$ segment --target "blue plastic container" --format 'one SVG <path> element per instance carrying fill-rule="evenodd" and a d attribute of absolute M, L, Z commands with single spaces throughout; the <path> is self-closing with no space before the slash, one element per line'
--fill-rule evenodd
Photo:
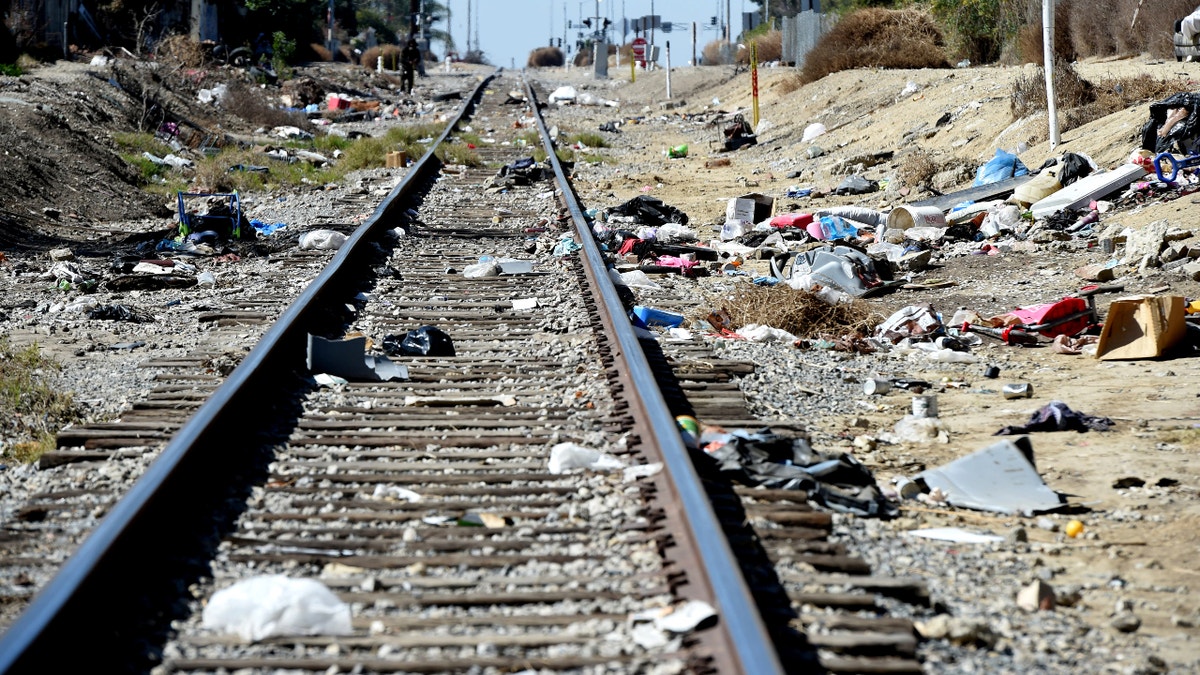
<path fill-rule="evenodd" d="M 685 318 L 683 315 L 672 312 L 641 306 L 634 306 L 632 310 L 632 320 L 635 326 L 643 327 L 660 326 L 669 328 L 678 326 L 682 324 Z"/>

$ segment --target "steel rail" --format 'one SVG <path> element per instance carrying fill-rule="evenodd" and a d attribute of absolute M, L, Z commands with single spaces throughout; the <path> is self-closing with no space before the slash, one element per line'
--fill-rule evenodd
<path fill-rule="evenodd" d="M 785 672 L 732 550 L 698 476 L 678 429 L 629 320 L 627 312 L 608 273 L 608 268 L 564 171 L 537 104 L 536 94 L 527 79 L 525 87 L 547 155 L 560 185 L 564 186 L 564 200 L 572 218 L 586 262 L 585 270 L 599 301 L 606 323 L 618 342 L 613 357 L 624 364 L 623 372 L 632 382 L 631 403 L 640 407 L 656 445 L 662 454 L 670 485 L 681 505 L 678 515 L 686 522 L 696 546 L 701 569 L 687 569 L 688 575 L 701 575 L 708 588 L 696 588 L 713 600 L 719 616 L 719 629 L 725 631 L 736 654 L 729 665 L 738 672 L 760 675 Z M 713 654 L 717 660 L 734 655 Z"/>
<path fill-rule="evenodd" d="M 102 649 L 113 636 L 104 634 L 107 617 L 136 606 L 138 567 L 148 561 L 129 559 L 121 544 L 164 525 L 164 510 L 187 505 L 187 496 L 205 488 L 194 484 L 208 475 L 221 475 L 220 458 L 234 451 L 229 444 L 237 444 L 237 428 L 228 428 L 244 411 L 263 406 L 260 395 L 269 395 L 273 383 L 262 381 L 274 373 L 292 371 L 303 358 L 308 332 L 318 328 L 327 310 L 320 306 L 327 294 L 337 292 L 361 273 L 362 266 L 354 264 L 368 254 L 370 239 L 395 222 L 403 197 L 433 175 L 439 164 L 435 151 L 474 108 L 487 85 L 499 74 L 499 69 L 481 80 L 455 117 L 364 224 L 353 233 L 324 270 L 286 310 L 225 381 L 174 436 L 146 472 L 115 505 L 0 639 L 0 673 L 45 672 L 49 666 L 69 672 L 75 663 L 86 672 L 107 665 L 89 648 Z M 120 578 L 127 588 L 96 588 L 114 583 L 101 571 L 125 570 Z M 95 602 L 97 598 L 131 600 L 124 606 L 79 606 Z M 85 623 L 77 619 L 81 612 L 91 619 Z"/>

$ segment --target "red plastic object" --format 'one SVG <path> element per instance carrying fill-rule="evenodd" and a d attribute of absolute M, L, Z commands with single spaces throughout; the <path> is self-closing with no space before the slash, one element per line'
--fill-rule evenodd
<path fill-rule="evenodd" d="M 1095 320 L 1086 298 L 1068 297 L 1058 302 L 1042 304 L 1013 310 L 1010 314 L 1016 316 L 1027 327 L 1051 338 L 1061 335 L 1075 335 L 1087 328 Z M 1053 324 L 1058 321 L 1079 313 L 1087 314 L 1044 328 L 1038 328 L 1045 324 Z"/>
<path fill-rule="evenodd" d="M 801 228 L 806 227 L 815 220 L 813 215 L 808 213 L 790 213 L 778 215 L 770 219 L 769 224 L 773 227 L 778 228 L 797 227 Z"/>

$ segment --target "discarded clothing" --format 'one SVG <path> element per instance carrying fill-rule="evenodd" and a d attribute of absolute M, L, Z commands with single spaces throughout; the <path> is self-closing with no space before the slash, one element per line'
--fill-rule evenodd
<path fill-rule="evenodd" d="M 672 206 L 666 204 L 659 199 L 645 195 L 640 195 L 618 206 L 608 208 L 606 212 L 611 215 L 631 216 L 637 218 L 641 224 L 652 226 L 659 226 L 669 222 L 684 225 L 688 223 L 688 217 L 686 213 Z"/>
<path fill-rule="evenodd" d="M 1090 430 L 1101 431 L 1109 431 L 1114 423 L 1110 418 L 1086 415 L 1072 410 L 1062 401 L 1052 401 L 1031 415 L 1028 424 L 1020 426 L 1005 426 L 993 435 L 1018 435 L 1041 431 L 1076 431 L 1082 433 Z"/>
<path fill-rule="evenodd" d="M 804 490 L 808 492 L 808 498 L 837 511 L 866 516 L 894 516 L 898 511 L 881 496 L 873 476 L 867 468 L 850 455 L 828 455 L 814 451 L 804 438 L 789 438 L 762 431 L 736 430 L 732 432 L 707 432 L 700 437 L 702 448 L 697 454 L 699 466 L 743 484 L 774 489 Z"/>

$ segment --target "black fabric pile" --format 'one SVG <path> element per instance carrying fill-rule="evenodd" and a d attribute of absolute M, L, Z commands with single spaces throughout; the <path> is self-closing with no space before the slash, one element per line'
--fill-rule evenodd
<path fill-rule="evenodd" d="M 1062 401 L 1052 401 L 1033 414 L 1026 425 L 1004 427 L 993 435 L 1018 435 L 1043 431 L 1076 431 L 1082 433 L 1090 430 L 1099 431 L 1109 431 L 1114 423 L 1110 418 L 1086 415 L 1072 410 Z"/>
<path fill-rule="evenodd" d="M 630 200 L 618 206 L 608 208 L 606 212 L 611 215 L 631 216 L 637 218 L 640 224 L 652 227 L 656 227 L 668 223 L 687 224 L 689 219 L 686 213 L 672 206 L 666 204 L 661 200 L 651 196 L 641 195 Z"/>
<path fill-rule="evenodd" d="M 700 439 L 704 450 L 694 450 L 698 464 L 704 472 L 717 475 L 745 485 L 777 489 L 805 491 L 808 499 L 836 511 L 866 516 L 894 517 L 898 512 L 896 507 L 883 498 L 870 471 L 850 455 L 830 455 L 814 451 L 804 438 L 790 438 L 771 433 L 765 429 L 758 432 L 739 430 L 726 434 L 717 434 L 711 441 L 707 433 Z"/>

